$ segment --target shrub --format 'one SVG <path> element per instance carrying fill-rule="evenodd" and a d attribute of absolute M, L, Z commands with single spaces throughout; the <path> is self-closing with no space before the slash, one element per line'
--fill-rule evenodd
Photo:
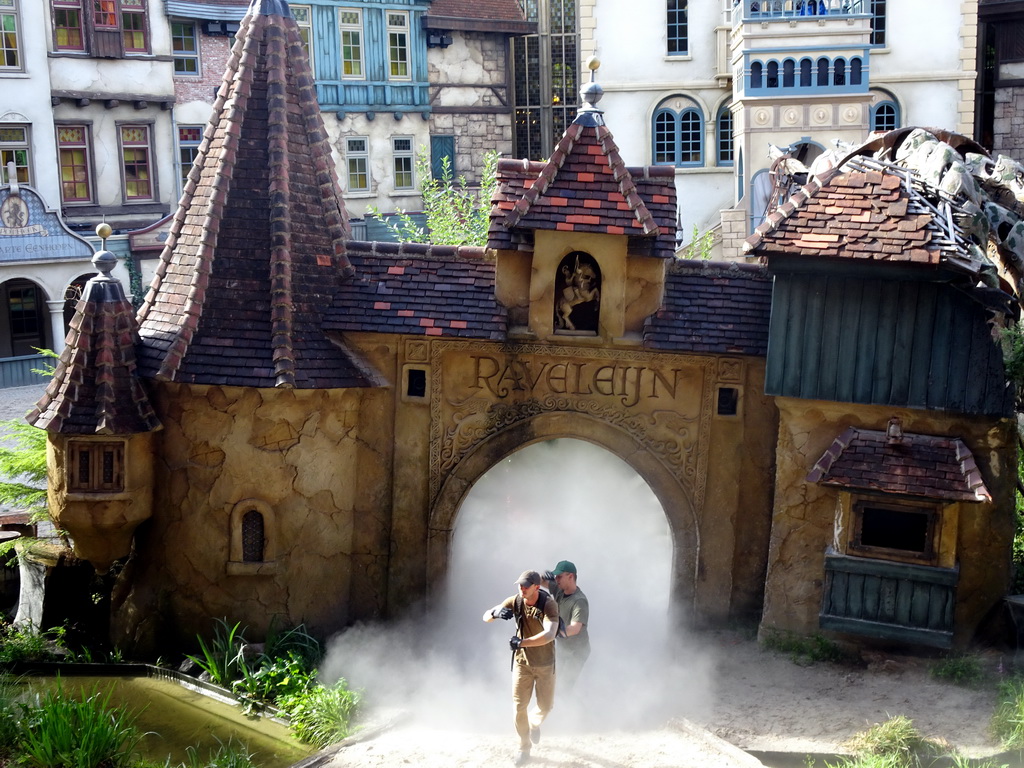
<path fill-rule="evenodd" d="M 936 742 L 923 738 L 908 717 L 900 715 L 872 727 L 852 738 L 850 745 L 856 752 L 856 756 L 829 768 L 915 768 L 943 753 L 941 747 Z"/>
<path fill-rule="evenodd" d="M 946 681 L 963 686 L 972 686 L 981 683 L 985 676 L 981 661 L 977 656 L 962 654 L 956 654 L 948 656 L 930 668 L 930 675 L 937 679 Z"/>
<path fill-rule="evenodd" d="M 816 634 L 809 636 L 801 636 L 789 631 L 770 630 L 765 634 L 762 643 L 765 648 L 787 654 L 796 663 L 808 664 L 821 661 L 834 662 L 839 662 L 845 659 L 843 652 L 837 644 L 820 634 Z"/>
<path fill-rule="evenodd" d="M 245 630 L 237 622 L 230 627 L 225 619 L 217 619 L 213 639 L 208 643 L 198 636 L 201 656 L 187 656 L 209 675 L 212 682 L 223 687 L 231 687 L 233 681 L 241 676 L 242 652 L 245 641 L 243 634 Z"/>
<path fill-rule="evenodd" d="M 338 742 L 349 735 L 351 722 L 357 712 L 361 697 L 359 693 L 348 688 L 347 681 L 342 679 L 332 687 L 317 686 L 299 694 L 279 699 L 278 704 L 289 718 L 291 732 L 300 740 L 319 748 Z"/>
<path fill-rule="evenodd" d="M 58 679 L 58 685 L 44 695 L 37 706 L 21 704 L 14 749 L 23 764 L 37 768 L 127 768 L 134 765 L 134 754 L 142 735 L 134 725 L 134 715 L 110 706 L 110 692 L 103 696 L 95 689 L 81 700 L 69 694 Z"/>
<path fill-rule="evenodd" d="M 998 702 L 994 711 L 991 724 L 993 732 L 1006 748 L 1013 749 L 1024 747 L 1024 678 L 1017 676 L 1000 681 L 998 688 Z"/>
<path fill-rule="evenodd" d="M 17 626 L 0 621 L 0 663 L 6 663 L 30 661 L 48 661 L 55 660 L 58 656 L 56 650 L 59 646 L 59 634 L 55 639 L 52 632 L 40 632 L 31 626 Z"/>

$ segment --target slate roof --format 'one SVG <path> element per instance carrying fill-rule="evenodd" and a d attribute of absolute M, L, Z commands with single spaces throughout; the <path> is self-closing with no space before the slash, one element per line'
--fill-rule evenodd
<path fill-rule="evenodd" d="M 643 333 L 644 348 L 668 351 L 682 351 L 710 354 L 734 354 L 765 356 L 767 347 L 772 285 L 771 277 L 764 268 L 756 265 L 685 261 L 678 260 L 670 264 L 666 276 L 663 307 L 646 321 Z"/>
<path fill-rule="evenodd" d="M 46 391 L 25 419 L 29 424 L 54 433 L 77 435 L 125 435 L 149 432 L 161 426 L 137 374 L 135 348 L 138 338 L 134 309 L 126 297 L 119 281 L 102 274 L 88 281 L 71 324 L 65 346 Z M 115 258 L 106 251 L 108 255 L 112 264 Z"/>
<path fill-rule="evenodd" d="M 425 29 L 464 30 L 510 34 L 536 33 L 538 24 L 534 21 L 527 21 L 517 0 L 433 0 L 428 11 L 422 18 L 422 25 Z"/>
<path fill-rule="evenodd" d="M 567 129 L 548 161 L 543 163 L 520 160 L 501 160 L 497 166 L 499 185 L 492 204 L 488 246 L 497 249 L 531 248 L 532 244 L 531 230 L 556 230 L 628 235 L 630 252 L 672 258 L 675 250 L 676 193 L 673 168 L 660 166 L 629 168 L 624 164 L 612 137 L 599 112 L 584 108 Z"/>
<path fill-rule="evenodd" d="M 353 272 L 344 251 L 349 228 L 309 68 L 296 25 L 283 0 L 255 0 L 242 24 L 208 125 L 154 278 L 140 313 L 140 370 L 149 377 L 180 382 L 265 387 L 333 388 L 369 385 L 357 364 L 327 338 L 320 326 L 322 309 L 329 306 L 340 280 Z"/>
<path fill-rule="evenodd" d="M 495 265 L 482 248 L 351 241 L 348 245 L 348 254 L 356 270 L 356 277 L 340 286 L 325 320 L 324 328 L 333 331 L 356 331 L 495 340 L 505 340 L 507 326 L 506 311 L 495 299 Z"/>
<path fill-rule="evenodd" d="M 895 444 L 889 442 L 885 432 L 850 427 L 837 437 L 807 476 L 807 481 L 854 490 L 877 491 L 898 495 L 972 502 L 991 501 L 991 497 L 986 487 L 970 450 L 961 439 L 904 432 L 901 441 Z"/>

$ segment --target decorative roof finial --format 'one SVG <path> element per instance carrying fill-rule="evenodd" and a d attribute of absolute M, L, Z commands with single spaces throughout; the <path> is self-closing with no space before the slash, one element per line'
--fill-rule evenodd
<path fill-rule="evenodd" d="M 97 236 L 101 238 L 101 249 L 95 253 L 91 261 L 94 266 L 101 274 L 95 279 L 114 280 L 111 274 L 117 262 L 117 257 L 106 248 L 106 240 L 112 233 L 112 229 L 110 225 L 104 222 L 98 225 L 95 231 Z"/>
<path fill-rule="evenodd" d="M 595 77 L 597 69 L 600 67 L 601 61 L 595 56 L 590 56 L 585 62 L 591 73 L 590 81 L 583 86 L 580 91 L 581 101 L 585 103 L 580 112 L 598 112 L 596 105 L 603 95 L 603 89 L 596 81 Z"/>

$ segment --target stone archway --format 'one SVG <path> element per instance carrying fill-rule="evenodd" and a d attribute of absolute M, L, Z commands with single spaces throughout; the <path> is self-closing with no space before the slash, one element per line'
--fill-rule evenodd
<path fill-rule="evenodd" d="M 484 439 L 466 454 L 444 481 L 431 508 L 429 519 L 427 560 L 428 596 L 434 601 L 443 590 L 444 580 L 450 566 L 452 539 L 459 509 L 473 485 L 498 462 L 521 448 L 537 442 L 559 438 L 576 438 L 600 446 L 624 461 L 647 483 L 665 511 L 671 535 L 673 548 L 670 599 L 674 620 L 684 620 L 690 615 L 694 602 L 697 563 L 700 546 L 699 531 L 693 503 L 675 477 L 661 461 L 628 433 L 615 426 L 583 414 L 567 412 L 549 412 L 521 421 Z"/>

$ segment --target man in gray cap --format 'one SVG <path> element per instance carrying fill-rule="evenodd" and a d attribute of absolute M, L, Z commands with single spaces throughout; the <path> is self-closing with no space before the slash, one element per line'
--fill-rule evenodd
<path fill-rule="evenodd" d="M 545 574 L 554 585 L 553 594 L 558 605 L 559 615 L 565 627 L 565 635 L 559 637 L 557 642 L 559 687 L 561 691 L 568 692 L 572 690 L 590 653 L 589 635 L 587 625 L 589 621 L 589 601 L 577 583 L 577 570 L 575 564 L 564 559 L 558 563 L 552 571 Z"/>
<path fill-rule="evenodd" d="M 513 655 L 513 699 L 515 707 L 515 726 L 520 739 L 520 748 L 514 765 L 520 766 L 528 762 L 532 744 L 539 742 L 541 724 L 553 706 L 555 686 L 555 648 L 554 641 L 558 628 L 559 618 L 557 602 L 541 587 L 541 575 L 536 571 L 524 571 L 517 580 L 518 594 L 509 597 L 483 614 L 483 621 L 490 622 L 498 618 L 506 620 L 516 618 L 517 630 L 509 642 Z M 535 693 L 536 705 L 534 711 L 528 713 L 529 702 Z"/>

